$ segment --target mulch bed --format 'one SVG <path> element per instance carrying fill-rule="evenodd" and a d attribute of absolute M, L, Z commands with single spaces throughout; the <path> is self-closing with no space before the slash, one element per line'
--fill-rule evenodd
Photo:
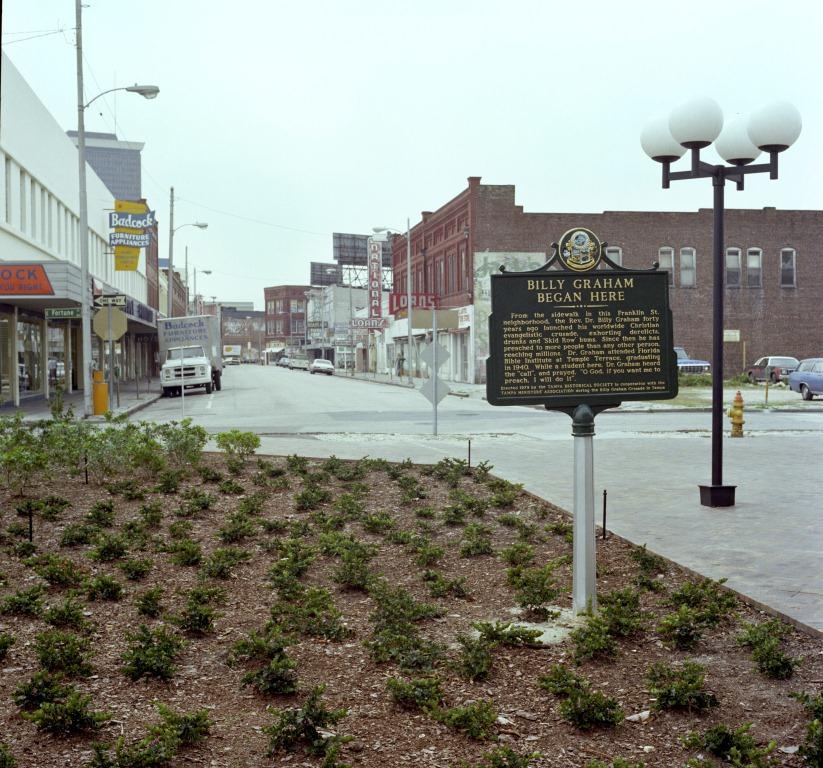
<path fill-rule="evenodd" d="M 573 767 L 621 758 L 649 766 L 681 766 L 699 753 L 682 745 L 681 737 L 722 722 L 732 728 L 751 722 L 750 733 L 759 744 L 776 741 L 772 765 L 803 766 L 795 748 L 803 743 L 809 717 L 790 692 L 820 693 L 823 686 L 823 643 L 788 626 L 780 648 L 801 661 L 790 680 L 773 680 L 759 672 L 748 649 L 736 642 L 744 624 L 772 618 L 741 600 L 723 621 L 706 629 L 693 651 L 673 650 L 656 629 L 660 618 L 672 611 L 667 598 L 693 576 L 669 562 L 652 575 L 660 590 L 641 590 L 641 607 L 649 614 L 644 628 L 633 637 L 618 638 L 616 656 L 573 663 L 574 644 L 569 640 L 546 648 L 497 646 L 488 678 L 471 683 L 455 669 L 457 635 L 470 632 L 472 622 L 511 619 L 517 602 L 499 551 L 528 538 L 538 565 L 557 560 L 558 606 L 570 608 L 571 570 L 568 518 L 562 510 L 522 493 L 507 507 L 490 506 L 480 517 L 467 516 L 465 523 L 481 523 L 489 528 L 494 555 L 460 556 L 465 525 L 446 525 L 443 512 L 453 501 L 450 483 L 411 465 L 372 465 L 358 481 L 365 514 L 387 512 L 393 527 L 370 533 L 356 516 L 348 519 L 342 531 L 379 547 L 369 569 L 394 586 L 403 586 L 415 599 L 441 607 L 442 615 L 416 623 L 421 635 L 446 649 L 437 671 L 448 707 L 489 700 L 500 716 L 492 739 L 474 740 L 420 710 L 403 708 L 389 695 L 387 679 L 415 677 L 392 663 L 376 663 L 365 643 L 372 638 L 375 601 L 366 591 L 343 588 L 333 577 L 341 559 L 319 552 L 299 582 L 328 589 L 350 633 L 338 641 L 299 633 L 287 653 L 296 663 L 298 692 L 286 695 L 264 695 L 240 682 L 250 665 L 230 662 L 232 645 L 265 626 L 277 596 L 268 572 L 283 554 L 277 543 L 292 536 L 317 550 L 321 528 L 335 512 L 335 501 L 353 487 L 330 472 L 322 485 L 332 496 L 312 510 L 298 511 L 295 498 L 304 488 L 300 472 L 283 458 L 266 457 L 283 475 L 273 478 L 252 459 L 236 477 L 245 492 L 227 495 L 192 472 L 175 494 L 151 492 L 152 482 L 136 479 L 147 491 L 146 499 L 129 500 L 75 477 L 60 477 L 29 492 L 40 499 L 56 493 L 71 503 L 54 521 L 34 517 L 35 554 L 54 553 L 70 558 L 87 577 L 109 573 L 124 585 L 119 601 L 90 600 L 80 593 L 90 626 L 92 674 L 71 681 L 111 718 L 96 734 L 59 737 L 38 730 L 11 701 L 14 691 L 38 669 L 34 638 L 49 628 L 42 617 L 0 614 L 0 630 L 15 638 L 0 666 L 0 736 L 19 765 L 45 768 L 83 765 L 92 758 L 92 742 L 136 741 L 159 721 L 156 701 L 182 712 L 205 707 L 213 724 L 206 740 L 178 752 L 169 766 L 320 766 L 324 760 L 300 750 L 268 755 L 269 738 L 263 729 L 275 722 L 276 709 L 300 706 L 314 686 L 324 685 L 323 703 L 349 712 L 332 730 L 349 738 L 337 759 L 358 768 L 480 766 L 494 746 L 506 745 L 521 753 L 540 752 L 529 765 Z M 96 501 L 113 499 L 116 517 L 109 532 L 123 531 L 130 521 L 141 521 L 140 507 L 156 499 L 162 503 L 162 521 L 140 551 L 131 545 L 128 557 L 151 559 L 151 571 L 140 581 L 128 581 L 119 567 L 123 559 L 100 563 L 88 557 L 94 545 L 60 546 L 65 527 L 82 521 Z M 257 491 L 265 496 L 251 535 L 230 545 L 245 548 L 252 557 L 232 568 L 230 579 L 203 578 L 197 566 L 175 566 L 167 546 L 172 540 L 168 526 L 184 519 L 193 523 L 188 537 L 200 543 L 204 557 L 225 544 L 217 533 L 242 501 Z M 590 681 L 592 688 L 616 699 L 627 716 L 651 710 L 648 720 L 582 731 L 559 715 L 559 699 L 537 684 L 554 664 L 565 664 Z M 691 659 L 706 667 L 706 687 L 720 702 L 706 713 L 670 710 L 655 712 L 644 674 L 653 662 L 677 663 Z M 20 500 L 6 497 L 0 522 L 0 603 L 18 590 L 44 583 L 46 606 L 62 601 L 67 588 L 47 585 L 26 560 L 27 519 L 15 513 Z M 127 637 L 143 623 L 154 629 L 163 623 L 187 640 L 171 680 L 129 680 L 122 672 Z M 639 570 L 630 545 L 616 537 L 598 541 L 598 594 L 635 585 Z M 211 632 L 196 636 L 175 625 L 172 617 L 183 610 L 187 591 L 203 582 L 226 590 Z M 396 532 L 421 533 L 445 551 L 436 564 L 419 566 L 413 547 Z M 422 575 L 430 567 L 449 580 L 461 580 L 467 596 L 432 597 Z M 133 599 L 157 584 L 163 587 L 163 614 L 153 619 L 138 615 Z M 185 490 L 192 487 L 215 496 L 211 507 L 184 518 L 178 516 Z M 459 490 L 487 500 L 493 493 L 481 477 L 465 475 L 456 480 Z M 417 479 L 427 498 L 405 499 L 399 476 Z M 228 477 L 223 456 L 206 455 L 203 462 Z M 325 462 L 309 460 L 308 472 L 321 473 Z M 288 488 L 265 487 L 267 482 L 282 483 L 288 479 Z M 433 517 L 420 516 L 420 508 L 431 508 Z"/>

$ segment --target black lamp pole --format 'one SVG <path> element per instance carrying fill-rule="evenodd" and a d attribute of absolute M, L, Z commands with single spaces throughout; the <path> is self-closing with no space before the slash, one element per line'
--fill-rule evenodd
<path fill-rule="evenodd" d="M 769 172 L 771 179 L 778 179 L 778 149 L 770 150 L 770 162 L 752 165 L 711 165 L 700 160 L 700 147 L 692 147 L 691 151 L 691 169 L 687 171 L 670 172 L 671 159 L 662 160 L 662 188 L 670 188 L 670 181 L 700 178 L 712 178 L 713 190 L 713 320 L 712 347 L 712 476 L 710 485 L 699 485 L 701 505 L 713 507 L 735 506 L 735 486 L 723 484 L 723 382 L 724 376 L 723 353 L 724 305 L 725 274 L 724 265 L 724 193 L 726 180 L 735 182 L 738 190 L 744 189 L 744 176 L 748 174 Z"/>

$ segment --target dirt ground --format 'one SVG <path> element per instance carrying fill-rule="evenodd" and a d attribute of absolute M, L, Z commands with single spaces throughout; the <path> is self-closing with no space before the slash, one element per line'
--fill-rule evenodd
<path fill-rule="evenodd" d="M 556 562 L 557 608 L 571 607 L 571 549 L 565 512 L 523 493 L 508 506 L 489 506 L 459 524 L 448 524 L 446 510 L 456 501 L 449 483 L 414 466 L 369 466 L 362 477 L 351 481 L 334 463 L 324 475 L 324 462 L 311 460 L 301 472 L 281 457 L 268 457 L 275 470 L 250 460 L 237 478 L 244 493 L 225 493 L 193 472 L 174 494 L 154 491 L 152 482 L 137 478 L 131 490 L 144 488 L 146 498 L 129 500 L 73 477 L 60 477 L 30 494 L 42 498 L 57 494 L 71 503 L 53 521 L 33 516 L 35 555 L 54 553 L 70 559 L 83 579 L 108 573 L 125 587 L 119 600 L 91 600 L 85 591 L 78 592 L 88 623 L 92 671 L 71 681 L 111 718 L 95 733 L 60 737 L 40 730 L 22 715 L 11 696 L 39 668 L 34 640 L 49 627 L 43 617 L 0 612 L 0 631 L 15 639 L 0 663 L 0 738 L 21 767 L 53 768 L 82 765 L 92 759 L 92 743 L 140 740 L 158 720 L 156 701 L 182 712 L 206 707 L 212 723 L 208 737 L 174 756 L 171 766 L 321 766 L 324 759 L 299 750 L 268 755 L 269 737 L 263 730 L 276 720 L 276 709 L 299 707 L 315 685 L 324 684 L 323 703 L 348 712 L 330 731 L 349 737 L 336 760 L 357 768 L 481 766 L 485 755 L 498 746 L 541 754 L 528 763 L 536 768 L 585 766 L 589 761 L 621 758 L 648 766 L 682 766 L 702 750 L 685 748 L 680 738 L 723 722 L 732 729 L 751 722 L 750 734 L 759 745 L 776 742 L 770 759 L 778 766 L 803 766 L 797 747 L 803 743 L 809 717 L 790 692 L 820 693 L 823 688 L 823 642 L 789 627 L 780 648 L 801 662 L 790 679 L 772 679 L 759 672 L 749 650 L 736 641 L 745 624 L 772 618 L 741 601 L 714 626 L 707 626 L 693 650 L 678 651 L 662 638 L 657 623 L 672 610 L 670 595 L 694 576 L 667 562 L 648 575 L 658 588 L 640 590 L 645 625 L 635 635 L 618 638 L 615 656 L 574 662 L 572 640 L 542 647 L 499 645 L 487 677 L 472 682 L 460 674 L 458 636 L 470 632 L 473 621 L 513 620 L 518 603 L 500 552 L 520 540 L 534 548 L 534 565 Z M 300 584 L 327 588 L 347 630 L 339 640 L 295 632 L 286 653 L 296 663 L 297 693 L 265 695 L 240 681 L 251 666 L 231 659 L 233 644 L 264 628 L 279 597 L 268 572 L 285 554 L 280 542 L 292 538 L 313 549 L 314 559 L 299 577 Z M 341 557 L 321 551 L 324 528 L 376 545 L 370 573 L 440 609 L 440 614 L 414 623 L 422 637 L 443 647 L 434 672 L 403 671 L 394 662 L 377 662 L 365 643 L 373 638 L 375 599 L 367 590 L 346 588 L 333 579 Z M 402 707 L 392 699 L 386 681 L 435 674 L 440 679 L 445 708 L 490 701 L 498 715 L 491 738 L 475 740 L 422 710 Z M 0 520 L 0 603 L 20 590 L 42 583 L 44 608 L 62 602 L 70 588 L 43 582 L 26 547 L 28 518 L 17 513 L 20 499 L 6 498 Z M 537 683 L 557 663 L 588 679 L 593 689 L 616 699 L 627 718 L 615 726 L 580 730 L 560 715 L 560 699 Z M 653 662 L 678 664 L 691 659 L 706 668 L 706 687 L 720 703 L 704 713 L 655 709 L 645 676 Z M 130 679 L 122 672 L 128 638 L 142 623 L 154 629 L 164 624 L 186 641 L 170 680 Z M 95 543 L 60 546 L 66 527 L 83 521 L 96 501 L 114 501 L 114 523 L 104 531 L 129 534 L 128 554 L 108 562 L 90 558 Z M 200 567 L 173 563 L 173 525 L 185 520 L 193 524 L 185 536 L 199 543 L 204 560 L 218 547 L 242 547 L 249 559 L 233 566 L 228 579 L 204 577 Z M 598 541 L 598 595 L 635 585 L 639 570 L 633 547 L 611 535 Z M 191 588 L 204 584 L 223 588 L 226 597 L 214 604 L 214 628 L 197 635 L 175 624 Z M 263 508 L 252 512 L 253 532 L 227 545 L 218 532 L 241 503 L 257 492 Z M 486 526 L 493 554 L 461 555 L 468 523 Z M 156 619 L 137 614 L 134 599 L 152 586 L 163 586 L 162 611 Z M 313 509 L 298 510 L 306 470 L 330 496 Z M 481 502 L 494 494 L 480 475 L 457 478 L 457 488 Z M 188 488 L 212 494 L 212 506 L 185 517 L 179 514 Z M 433 569 L 465 595 L 432 596 L 423 572 Z M 127 580 L 120 566 L 126 557 L 150 559 L 150 572 L 140 581 Z M 340 498 L 347 493 L 359 498 L 363 511 L 340 520 Z M 159 500 L 162 518 L 158 526 L 146 528 L 142 506 Z M 421 566 L 419 535 L 443 552 Z M 228 477 L 223 457 L 209 454 L 204 461 Z M 414 479 L 426 498 L 414 498 Z"/>

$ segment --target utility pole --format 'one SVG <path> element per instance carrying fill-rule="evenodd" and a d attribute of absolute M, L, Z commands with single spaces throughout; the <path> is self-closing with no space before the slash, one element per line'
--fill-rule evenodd
<path fill-rule="evenodd" d="M 173 304 L 174 282 L 173 259 L 174 216 L 174 188 L 170 187 L 169 238 L 168 267 L 167 317 L 173 317 Z"/>

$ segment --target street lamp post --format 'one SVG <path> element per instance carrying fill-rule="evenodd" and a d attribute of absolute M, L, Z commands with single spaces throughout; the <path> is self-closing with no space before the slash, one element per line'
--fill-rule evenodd
<path fill-rule="evenodd" d="M 408 382 L 410 386 L 413 385 L 411 364 L 412 360 L 413 339 L 412 320 L 412 281 L 411 256 L 410 219 L 407 218 L 406 237 L 406 274 L 407 314 L 408 348 L 407 352 L 408 358 L 407 362 Z M 374 227 L 373 231 L 377 233 L 394 231 L 399 233 L 401 230 L 385 226 L 383 227 Z"/>
<path fill-rule="evenodd" d="M 193 222 L 174 227 L 174 188 L 171 186 L 170 193 L 169 243 L 167 291 L 167 317 L 171 318 L 173 314 L 174 279 L 173 258 L 173 248 L 174 236 L 177 231 L 187 226 L 192 226 L 202 229 L 206 229 L 209 224 L 202 222 Z M 186 307 L 186 313 L 188 313 L 188 307 Z"/>
<path fill-rule="evenodd" d="M 89 101 L 84 103 L 82 35 L 82 0 L 75 0 L 76 18 L 76 72 L 78 103 L 78 158 L 79 180 L 79 228 L 81 279 L 81 331 L 84 399 L 84 416 L 92 416 L 92 397 L 91 368 L 92 362 L 91 339 L 91 318 L 89 268 L 88 209 L 86 177 L 85 110 L 97 99 L 111 92 L 122 90 L 138 94 L 148 99 L 154 99 L 159 93 L 159 87 L 152 85 L 137 85 L 110 89 L 99 94 Z"/>
<path fill-rule="evenodd" d="M 786 102 L 769 105 L 755 112 L 746 124 L 737 119 L 724 123 L 721 109 L 713 100 L 704 98 L 689 102 L 675 109 L 668 118 L 657 118 L 649 122 L 641 134 L 641 144 L 645 152 L 654 160 L 662 164 L 662 188 L 668 189 L 671 181 L 711 177 L 714 189 L 713 222 L 713 322 L 712 347 L 712 484 L 699 486 L 701 505 L 715 507 L 733 506 L 735 502 L 735 486 L 723 485 L 722 460 L 724 286 L 724 192 L 726 180 L 733 181 L 739 190 L 743 190 L 745 175 L 768 172 L 771 179 L 778 179 L 778 154 L 791 146 L 800 134 L 802 123 L 799 112 Z M 700 150 L 715 142 L 715 150 L 729 165 L 714 165 L 700 160 Z M 687 149 L 691 152 L 691 168 L 686 171 L 671 172 L 671 163 L 683 156 Z M 750 165 L 762 152 L 769 153 L 769 163 Z"/>

